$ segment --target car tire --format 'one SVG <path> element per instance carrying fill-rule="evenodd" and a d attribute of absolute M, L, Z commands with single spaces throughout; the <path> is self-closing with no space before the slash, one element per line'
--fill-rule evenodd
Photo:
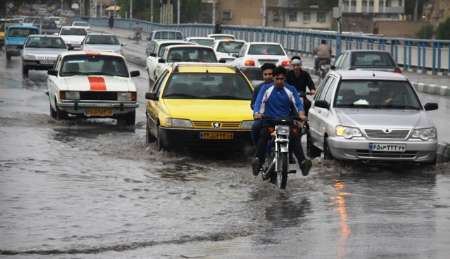
<path fill-rule="evenodd" d="M 6 56 L 7 61 L 10 61 L 11 59 L 11 55 L 7 53 Z"/>
<path fill-rule="evenodd" d="M 315 147 L 312 141 L 310 134 L 307 134 L 307 156 L 312 159 L 320 156 L 322 152 L 319 148 Z"/>
<path fill-rule="evenodd" d="M 29 68 L 26 66 L 22 66 L 22 73 L 24 77 L 28 77 Z"/>
<path fill-rule="evenodd" d="M 55 119 L 58 120 L 64 120 L 68 119 L 68 113 L 64 111 L 59 110 L 56 106 L 55 117 Z"/>
<path fill-rule="evenodd" d="M 160 132 L 160 127 L 161 126 L 157 125 L 156 147 L 158 151 L 167 150 L 165 151 L 170 151 L 169 146 L 168 148 L 168 143 L 166 143 L 166 141 L 162 139 Z"/>
<path fill-rule="evenodd" d="M 56 119 L 57 117 L 56 112 L 51 105 L 52 104 L 49 105 L 50 109 L 50 116 L 52 119 Z"/>
<path fill-rule="evenodd" d="M 333 160 L 333 155 L 331 153 L 328 143 L 328 137 L 325 137 L 324 139 L 323 150 L 324 160 Z"/>
<path fill-rule="evenodd" d="M 126 126 L 133 126 L 135 125 L 136 113 L 137 112 L 133 111 L 128 113 L 120 115 L 118 118 L 118 124 Z"/>
<path fill-rule="evenodd" d="M 146 143 L 149 144 L 155 142 L 156 140 L 155 136 L 153 136 L 150 130 L 150 128 L 148 122 L 146 124 Z"/>

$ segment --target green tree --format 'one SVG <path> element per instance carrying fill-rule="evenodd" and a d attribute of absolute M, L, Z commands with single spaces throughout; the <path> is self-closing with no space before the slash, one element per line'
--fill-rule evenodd
<path fill-rule="evenodd" d="M 436 35 L 437 39 L 446 40 L 450 40 L 450 17 L 449 16 L 444 22 L 440 23 L 436 31 Z"/>
<path fill-rule="evenodd" d="M 423 25 L 416 34 L 417 37 L 421 39 L 431 39 L 433 35 L 434 29 L 433 25 L 431 24 L 425 24 L 427 25 Z"/>

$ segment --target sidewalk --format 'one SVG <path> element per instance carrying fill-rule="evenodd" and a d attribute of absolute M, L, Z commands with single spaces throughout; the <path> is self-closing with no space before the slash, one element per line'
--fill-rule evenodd
<path fill-rule="evenodd" d="M 108 32 L 117 35 L 126 46 L 124 48 L 124 53 L 128 60 L 131 62 L 141 66 L 145 66 L 145 61 L 146 57 L 145 50 L 149 34 L 144 32 L 142 38 L 144 39 L 137 43 L 130 39 L 133 35 L 133 31 L 124 29 L 113 28 L 112 30 L 105 27 L 93 27 L 92 30 L 99 32 Z M 417 91 L 430 94 L 444 96 L 450 96 L 450 76 L 446 76 L 423 74 L 405 71 L 403 73 L 413 84 Z M 309 72 L 313 71 L 313 58 L 310 56 L 302 56 L 304 69 Z"/>

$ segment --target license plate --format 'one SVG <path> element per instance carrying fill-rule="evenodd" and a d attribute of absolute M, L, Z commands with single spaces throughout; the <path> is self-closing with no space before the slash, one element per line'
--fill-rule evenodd
<path fill-rule="evenodd" d="M 233 132 L 200 132 L 200 139 L 209 140 L 233 140 L 234 136 Z"/>
<path fill-rule="evenodd" d="M 369 146 L 369 151 L 382 152 L 405 152 L 406 150 L 406 145 L 402 144 L 384 144 L 370 143 Z"/>
<path fill-rule="evenodd" d="M 55 62 L 51 60 L 41 60 L 40 63 L 43 64 L 52 64 Z"/>
<path fill-rule="evenodd" d="M 104 117 L 108 117 L 112 116 L 112 109 L 110 108 L 90 108 L 88 109 L 87 110 L 87 116 L 95 116 Z"/>

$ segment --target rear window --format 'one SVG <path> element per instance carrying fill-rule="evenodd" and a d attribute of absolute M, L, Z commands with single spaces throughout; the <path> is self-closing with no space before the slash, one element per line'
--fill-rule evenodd
<path fill-rule="evenodd" d="M 390 54 L 389 53 L 381 52 L 354 52 L 351 56 L 351 66 L 358 67 L 395 67 L 395 64 Z"/>
<path fill-rule="evenodd" d="M 219 52 L 226 53 L 239 53 L 239 52 L 244 44 L 243 42 L 229 41 L 225 41 L 227 42 L 220 42 L 217 47 L 217 51 Z"/>
<path fill-rule="evenodd" d="M 192 39 L 188 41 L 201 45 L 211 47 L 214 45 L 214 39 Z"/>
<path fill-rule="evenodd" d="M 112 35 L 88 35 L 86 38 L 86 44 L 92 44 L 111 45 L 118 45 L 120 44 L 116 36 Z"/>
<path fill-rule="evenodd" d="M 61 30 L 61 35 L 72 35 L 83 36 L 87 35 L 87 33 L 85 29 L 81 28 L 64 28 L 62 29 Z"/>
<path fill-rule="evenodd" d="M 26 47 L 29 48 L 58 48 L 65 49 L 66 47 L 62 39 L 61 38 L 51 37 L 34 37 L 36 36 L 28 38 L 28 39 L 26 43 Z"/>
<path fill-rule="evenodd" d="M 285 55 L 284 51 L 283 50 L 280 45 L 264 44 L 252 44 L 254 45 L 250 45 L 248 53 L 250 55 L 279 55 L 277 56 Z"/>
<path fill-rule="evenodd" d="M 181 32 L 177 32 L 159 31 L 161 32 L 156 32 L 154 36 L 154 39 L 165 39 L 178 40 L 182 40 L 183 38 Z"/>
<path fill-rule="evenodd" d="M 8 36 L 13 37 L 26 37 L 29 35 L 34 34 L 38 34 L 38 30 L 33 28 L 10 28 L 8 31 Z"/>
<path fill-rule="evenodd" d="M 167 62 L 217 62 L 217 60 L 214 52 L 212 49 L 200 48 L 174 48 L 176 49 L 171 49 L 167 57 Z"/>
<path fill-rule="evenodd" d="M 250 100 L 252 96 L 252 91 L 250 86 L 241 74 L 224 74 L 202 73 L 177 73 L 172 76 L 168 85 L 164 90 L 163 98 L 172 99 L 208 99 L 231 100 Z"/>

